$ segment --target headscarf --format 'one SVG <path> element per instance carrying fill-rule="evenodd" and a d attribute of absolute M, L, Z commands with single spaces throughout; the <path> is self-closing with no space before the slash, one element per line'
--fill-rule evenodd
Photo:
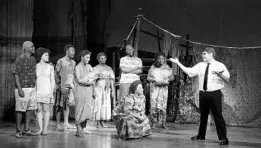
<path fill-rule="evenodd" d="M 139 80 L 135 80 L 137 81 L 132 82 L 129 88 L 129 93 L 131 94 L 135 94 L 135 92 L 139 84 L 141 84 L 141 81 Z"/>

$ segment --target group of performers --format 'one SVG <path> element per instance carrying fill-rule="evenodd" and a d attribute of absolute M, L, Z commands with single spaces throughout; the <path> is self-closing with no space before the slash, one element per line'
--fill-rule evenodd
<path fill-rule="evenodd" d="M 166 124 L 166 114 L 169 82 L 173 80 L 174 76 L 171 69 L 166 62 L 166 56 L 162 53 L 157 54 L 155 62 L 150 68 L 147 79 L 150 83 L 150 114 L 148 118 L 145 114 L 145 98 L 139 76 L 142 72 L 143 67 L 141 59 L 134 55 L 134 49 L 130 44 L 125 47 L 127 55 L 121 58 L 119 67 L 121 71 L 119 90 L 119 95 L 115 107 L 112 111 L 112 99 L 115 99 L 115 75 L 111 67 L 106 64 L 107 57 L 105 53 L 99 53 L 95 56 L 99 63 L 93 68 L 89 63 L 92 56 L 91 52 L 87 50 L 80 50 L 80 61 L 78 64 L 73 60 L 75 55 L 75 49 L 73 45 L 65 45 L 65 56 L 57 61 L 55 67 L 49 62 L 50 50 L 41 47 L 36 49 L 36 59 L 31 55 L 35 53 L 34 44 L 30 41 L 25 41 L 22 47 L 24 53 L 15 60 L 13 74 L 14 72 L 16 88 L 15 90 L 16 106 L 16 137 L 21 137 L 25 135 L 44 135 L 48 134 L 48 126 L 50 115 L 50 107 L 55 106 L 56 112 L 56 120 L 57 130 L 63 130 L 77 128 L 76 137 L 84 137 L 84 134 L 92 132 L 86 128 L 87 121 L 96 121 L 96 128 L 106 128 L 105 121 L 112 119 L 114 120 L 119 138 L 124 140 L 132 138 L 138 138 L 151 135 L 155 124 L 160 123 L 162 128 L 167 129 Z M 220 89 L 224 87 L 223 82 L 229 79 L 229 73 L 224 65 L 214 59 L 215 52 L 213 48 L 208 48 L 202 53 L 203 61 L 192 68 L 187 68 L 180 63 L 177 58 L 169 60 L 175 63 L 186 73 L 190 76 L 199 76 L 200 92 L 200 101 L 201 121 L 198 135 L 193 137 L 192 140 L 201 140 L 205 139 L 206 128 L 209 111 L 211 110 L 216 123 L 219 140 L 221 145 L 228 145 L 225 123 L 222 115 L 221 104 L 221 94 Z M 32 132 L 29 128 L 30 121 L 33 113 L 36 113 L 39 129 L 36 133 Z M 70 105 L 75 106 L 75 125 L 70 125 L 68 121 Z M 205 72 L 206 66 L 211 72 L 206 71 L 209 75 L 207 80 L 212 83 L 207 83 L 208 89 L 205 88 Z M 21 121 L 24 111 L 26 116 L 24 130 L 21 129 Z M 62 126 L 60 122 L 62 111 L 64 116 L 64 123 Z M 61 95 L 53 95 L 58 91 Z M 210 67 L 208 65 L 215 65 Z"/>

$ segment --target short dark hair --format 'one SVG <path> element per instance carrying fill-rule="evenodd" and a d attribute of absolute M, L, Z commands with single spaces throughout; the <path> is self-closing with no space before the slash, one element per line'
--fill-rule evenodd
<path fill-rule="evenodd" d="M 98 53 L 96 58 L 97 58 L 98 61 L 100 57 L 103 56 L 107 57 L 107 55 L 103 52 L 99 52 L 101 53 Z"/>
<path fill-rule="evenodd" d="M 92 54 L 91 53 L 89 50 L 85 49 L 83 50 L 81 50 L 79 55 L 81 56 L 79 57 L 83 57 L 88 54 Z"/>
<path fill-rule="evenodd" d="M 43 54 L 46 53 L 50 54 L 51 53 L 49 49 L 41 47 L 40 47 L 36 49 L 36 61 L 39 62 L 40 61 Z"/>
<path fill-rule="evenodd" d="M 162 65 L 156 60 L 161 56 L 163 56 L 165 59 L 166 57 L 165 53 L 161 52 L 160 52 L 158 53 L 157 53 L 154 59 L 155 62 L 152 64 L 156 67 L 160 67 Z M 166 61 L 165 60 L 165 62 L 166 62 Z"/>
<path fill-rule="evenodd" d="M 161 52 L 160 52 L 158 53 L 157 53 L 155 57 L 155 62 L 157 60 L 159 56 L 163 56 L 165 59 L 166 57 L 165 53 Z"/>
<path fill-rule="evenodd" d="M 214 48 L 212 47 L 206 47 L 204 51 L 208 53 L 212 53 L 213 57 L 215 58 L 216 57 L 216 53 Z"/>
<path fill-rule="evenodd" d="M 70 44 L 69 44 L 64 47 L 64 52 L 65 52 L 70 48 L 72 47 L 75 48 L 74 45 Z"/>
<path fill-rule="evenodd" d="M 79 57 L 78 57 L 81 62 L 81 58 L 84 57 L 84 56 L 89 54 L 90 56 L 91 54 L 91 52 L 89 50 L 86 49 L 82 50 L 81 50 L 79 54 Z"/>

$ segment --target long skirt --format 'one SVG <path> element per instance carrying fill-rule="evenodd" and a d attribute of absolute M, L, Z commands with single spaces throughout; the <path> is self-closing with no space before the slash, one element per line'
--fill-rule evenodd
<path fill-rule="evenodd" d="M 92 113 L 93 113 L 92 118 L 94 121 L 103 120 L 110 120 L 111 118 L 111 96 L 110 89 L 106 90 L 104 90 L 98 87 L 96 87 L 95 90 L 95 97 L 92 102 L 92 108 L 93 106 Z"/>
<path fill-rule="evenodd" d="M 149 123 L 149 119 L 147 117 L 143 120 L 142 121 L 130 115 L 126 116 L 119 116 L 119 115 L 114 117 L 114 120 L 119 138 L 120 138 L 124 140 L 135 138 L 138 138 L 151 135 L 152 133 L 151 128 Z"/>
<path fill-rule="evenodd" d="M 166 112 L 167 108 L 168 92 L 168 86 L 164 86 L 162 87 L 156 86 L 153 84 L 151 84 L 150 91 L 150 103 L 151 109 L 150 107 L 151 121 L 153 123 L 158 122 L 165 123 L 166 121 Z"/>
<path fill-rule="evenodd" d="M 74 93 L 75 103 L 75 119 L 76 125 L 80 124 L 80 123 L 85 121 L 91 119 L 92 115 L 91 112 L 92 92 L 93 94 L 92 86 L 87 86 L 77 85 Z"/>

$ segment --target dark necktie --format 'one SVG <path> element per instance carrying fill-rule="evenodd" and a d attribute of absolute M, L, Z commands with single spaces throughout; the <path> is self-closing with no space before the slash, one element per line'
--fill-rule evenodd
<path fill-rule="evenodd" d="M 206 68 L 204 77 L 203 90 L 206 91 L 207 89 L 208 73 L 210 63 L 209 62 Z"/>

